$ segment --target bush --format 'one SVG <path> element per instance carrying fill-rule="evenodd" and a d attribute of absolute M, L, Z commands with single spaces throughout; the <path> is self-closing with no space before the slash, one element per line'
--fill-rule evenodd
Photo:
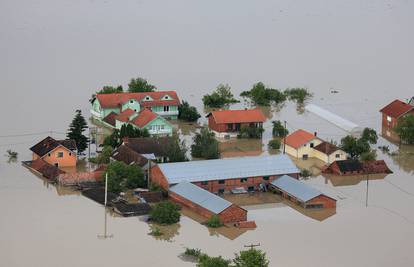
<path fill-rule="evenodd" d="M 212 216 L 211 216 L 207 222 L 207 226 L 213 228 L 218 228 L 224 225 L 223 224 L 221 221 L 219 216 L 218 215 L 214 215 Z"/>
<path fill-rule="evenodd" d="M 304 103 L 306 99 L 307 99 L 313 96 L 313 94 L 309 92 L 306 88 L 289 88 L 284 91 L 284 92 L 287 97 L 292 101 L 295 101 L 300 104 Z"/>
<path fill-rule="evenodd" d="M 175 134 L 170 138 L 166 148 L 166 152 L 168 159 L 169 162 L 179 162 L 188 161 L 187 155 L 187 148 L 184 140 L 181 141 L 178 135 Z"/>
<path fill-rule="evenodd" d="M 198 112 L 195 106 L 190 106 L 188 102 L 184 101 L 181 104 L 178 109 L 179 113 L 178 118 L 186 121 L 193 122 L 198 120 L 201 116 Z"/>
<path fill-rule="evenodd" d="M 145 187 L 146 185 L 143 172 L 141 168 L 135 165 L 128 165 L 123 162 L 118 161 L 114 161 L 109 164 L 106 171 L 108 175 L 108 191 L 118 193 L 126 189 L 131 189 L 139 187 Z"/>
<path fill-rule="evenodd" d="M 154 227 L 154 229 L 153 227 L 149 233 L 149 235 L 156 236 L 154 237 L 162 236 L 163 234 L 161 230 L 157 227 Z"/>
<path fill-rule="evenodd" d="M 194 249 L 186 248 L 185 253 L 184 251 L 184 255 L 192 257 L 199 258 L 202 254 L 201 250 L 199 249 Z"/>
<path fill-rule="evenodd" d="M 209 159 L 215 159 L 219 158 L 220 154 L 218 145 L 218 141 L 215 138 L 215 137 L 214 133 L 209 130 L 209 129 L 205 127 L 200 130 L 200 132 L 195 135 L 193 139 L 193 143 L 191 147 L 191 154 L 193 157 Z"/>
<path fill-rule="evenodd" d="M 276 139 L 272 139 L 274 140 L 270 140 L 268 144 L 268 147 L 272 149 L 280 149 L 281 145 L 281 144 L 280 140 Z"/>
<path fill-rule="evenodd" d="M 281 121 L 277 120 L 279 121 L 272 121 L 273 127 L 272 131 L 272 135 L 275 137 L 284 137 L 288 135 L 289 133 L 289 131 L 283 126 Z"/>
<path fill-rule="evenodd" d="M 376 151 L 374 150 L 371 151 L 362 153 L 360 157 L 360 160 L 363 161 L 372 161 L 376 160 L 377 156 Z"/>
<path fill-rule="evenodd" d="M 264 129 L 260 127 L 253 127 L 247 126 L 249 127 L 242 127 L 238 135 L 238 138 L 252 138 L 257 139 L 261 138 L 264 131 Z"/>
<path fill-rule="evenodd" d="M 267 267 L 269 266 L 269 262 L 266 258 L 266 253 L 263 252 L 259 250 L 254 249 L 250 249 L 245 251 L 241 251 L 238 255 L 236 253 L 235 257 L 236 256 L 233 262 L 235 265 L 235 267 Z"/>
<path fill-rule="evenodd" d="M 101 153 L 96 157 L 94 158 L 90 158 L 89 161 L 96 164 L 107 164 L 110 162 L 110 158 L 112 154 L 113 150 L 114 149 L 110 146 L 104 146 Z"/>
<path fill-rule="evenodd" d="M 226 84 L 227 85 L 220 84 L 211 95 L 204 95 L 202 100 L 205 107 L 218 108 L 234 103 L 238 103 L 239 101 L 235 99 L 232 93 L 231 92 L 231 88 L 230 86 Z"/>
<path fill-rule="evenodd" d="M 205 254 L 204 254 L 199 257 L 199 261 L 197 265 L 197 267 L 229 267 L 231 262 L 230 260 L 227 260 L 221 257 L 222 256 L 216 257 L 211 257 Z"/>
<path fill-rule="evenodd" d="M 301 169 L 300 176 L 305 178 L 307 177 L 310 177 L 312 175 L 311 171 L 307 170 L 308 169 L 303 169 L 302 171 Z"/>
<path fill-rule="evenodd" d="M 173 224 L 179 222 L 181 214 L 180 214 L 179 210 L 180 210 L 179 206 L 169 201 L 164 201 L 166 202 L 157 203 L 153 208 L 150 213 L 150 216 L 153 221 L 160 224 L 168 224 L 166 225 Z"/>

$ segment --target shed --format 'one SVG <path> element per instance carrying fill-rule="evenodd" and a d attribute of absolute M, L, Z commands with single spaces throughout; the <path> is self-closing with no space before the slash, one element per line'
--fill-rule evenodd
<path fill-rule="evenodd" d="M 203 216 L 209 218 L 214 215 L 218 215 L 223 223 L 228 223 L 246 221 L 247 217 L 247 211 L 239 206 L 235 205 L 230 202 L 191 183 L 186 180 L 175 185 L 170 188 L 170 198 L 174 201 L 193 210 Z"/>
<path fill-rule="evenodd" d="M 271 182 L 271 186 L 279 193 L 284 197 L 291 201 L 295 202 L 305 208 L 336 208 L 336 200 L 323 194 L 323 193 L 316 189 L 300 181 L 289 176 L 285 175 Z"/>

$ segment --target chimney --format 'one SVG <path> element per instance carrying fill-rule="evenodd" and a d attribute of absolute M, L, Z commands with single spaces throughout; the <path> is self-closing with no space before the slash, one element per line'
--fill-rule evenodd
<path fill-rule="evenodd" d="M 317 132 L 314 132 L 314 136 L 316 137 L 317 136 Z"/>

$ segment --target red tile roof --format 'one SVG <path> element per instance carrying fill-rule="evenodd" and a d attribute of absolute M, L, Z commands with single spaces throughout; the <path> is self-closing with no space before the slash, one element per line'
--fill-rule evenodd
<path fill-rule="evenodd" d="M 285 139 L 286 144 L 296 149 L 317 137 L 315 135 L 311 133 L 301 129 L 299 129 L 286 137 L 286 141 Z"/>
<path fill-rule="evenodd" d="M 129 108 L 125 110 L 119 114 L 115 117 L 117 121 L 125 122 L 129 121 L 129 117 L 135 113 L 135 111 L 131 109 L 130 110 Z"/>
<path fill-rule="evenodd" d="M 314 149 L 319 151 L 327 155 L 330 155 L 340 149 L 336 146 L 330 143 L 326 142 L 322 142 L 322 143 L 314 147 Z"/>
<path fill-rule="evenodd" d="M 159 116 L 150 110 L 145 108 L 146 109 L 141 110 L 135 118 L 131 121 L 132 123 L 140 128 L 142 128 L 152 121 L 158 117 Z"/>
<path fill-rule="evenodd" d="M 380 112 L 385 114 L 389 116 L 394 118 L 398 118 L 414 109 L 414 106 L 412 106 L 399 100 L 395 100 L 380 110 Z"/>
<path fill-rule="evenodd" d="M 124 103 L 132 99 L 136 100 L 145 107 L 159 105 L 179 105 L 180 103 L 179 99 L 175 91 L 159 91 L 155 92 L 130 93 L 99 94 L 96 95 L 96 96 L 102 108 L 117 108 Z M 173 99 L 169 100 L 161 100 L 166 95 L 170 96 Z M 154 100 L 150 101 L 144 101 L 144 98 L 147 96 L 151 97 Z"/>
<path fill-rule="evenodd" d="M 264 115 L 260 109 L 252 109 L 250 110 L 227 110 L 213 111 L 207 115 L 207 117 L 212 116 L 216 122 L 220 124 L 225 123 L 245 123 L 262 122 L 266 121 L 266 119 Z"/>

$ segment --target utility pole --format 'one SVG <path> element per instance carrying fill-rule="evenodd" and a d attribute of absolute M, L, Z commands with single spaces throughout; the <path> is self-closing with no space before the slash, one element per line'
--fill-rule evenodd
<path fill-rule="evenodd" d="M 108 235 L 107 230 L 107 215 L 106 211 L 107 203 L 107 190 L 108 178 L 108 174 L 106 174 L 105 177 L 105 192 L 104 209 L 104 234 L 100 235 L 98 233 L 98 238 L 100 239 L 104 239 L 111 238 L 114 236 L 112 234 Z"/>
<path fill-rule="evenodd" d="M 105 198 L 104 203 L 106 209 L 107 203 L 107 195 L 108 179 L 108 173 L 106 173 L 105 178 Z"/>
<path fill-rule="evenodd" d="M 91 138 L 91 134 L 90 130 L 91 131 L 90 127 L 88 127 L 88 159 L 90 159 L 91 153 L 90 147 L 91 145 L 91 141 L 90 136 Z"/>
<path fill-rule="evenodd" d="M 253 249 L 255 247 L 259 247 L 260 245 L 260 243 L 256 244 L 244 245 L 245 248 L 248 248 Z"/>
<path fill-rule="evenodd" d="M 287 153 L 286 152 L 286 134 L 287 136 L 286 132 L 286 130 L 284 135 L 283 146 L 283 154 Z M 286 127 L 286 125 L 287 123 L 285 119 L 284 124 L 285 131 L 287 128 Z"/>
<path fill-rule="evenodd" d="M 366 179 L 367 184 L 366 199 L 366 207 L 368 207 L 368 198 L 369 184 L 369 174 L 367 174 L 367 181 Z"/>

